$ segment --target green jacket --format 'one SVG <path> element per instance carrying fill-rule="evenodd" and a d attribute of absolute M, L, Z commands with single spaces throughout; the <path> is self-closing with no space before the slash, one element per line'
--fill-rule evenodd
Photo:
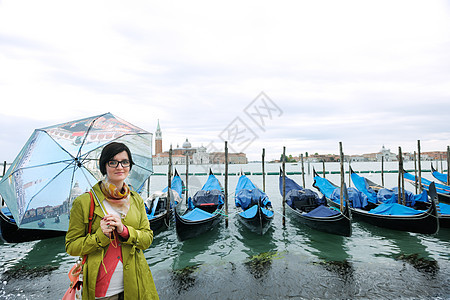
<path fill-rule="evenodd" d="M 121 241 L 122 249 L 124 280 L 124 292 L 125 300 L 146 299 L 159 299 L 149 266 L 144 256 L 143 251 L 149 247 L 153 240 L 153 232 L 150 228 L 143 200 L 136 192 L 131 192 L 130 201 L 130 207 L 126 216 L 122 221 L 127 227 L 129 231 L 129 238 L 125 241 Z M 75 199 L 72 206 L 70 214 L 69 228 L 66 235 L 65 248 L 68 254 L 74 256 L 81 256 L 88 255 L 83 268 L 83 288 L 82 295 L 83 299 L 95 299 L 95 290 L 97 275 L 104 256 L 110 243 L 109 237 L 105 236 L 101 230 L 100 225 L 100 220 L 105 216 L 94 194 L 94 202 L 95 206 L 91 234 L 88 234 L 88 224 L 89 210 L 91 201 L 89 193 L 84 193 Z M 98 183 L 92 189 L 102 203 L 105 198 Z"/>

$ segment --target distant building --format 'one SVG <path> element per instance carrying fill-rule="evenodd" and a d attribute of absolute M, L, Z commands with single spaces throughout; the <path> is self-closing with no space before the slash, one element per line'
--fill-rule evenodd
<path fill-rule="evenodd" d="M 421 159 L 424 160 L 447 160 L 447 152 L 441 151 L 433 151 L 429 152 L 422 152 L 421 155 Z"/>
<path fill-rule="evenodd" d="M 230 164 L 247 164 L 248 160 L 247 159 L 246 154 L 241 152 L 242 153 L 228 153 L 228 160 Z M 211 163 L 214 164 L 224 164 L 225 162 L 225 153 L 223 152 L 211 152 L 210 155 Z"/>
<path fill-rule="evenodd" d="M 207 148 L 203 146 L 193 148 L 187 137 L 185 141 L 182 145 L 182 147 L 177 146 L 175 149 L 172 149 L 172 164 L 177 165 L 186 164 L 186 158 L 189 158 L 189 164 L 223 164 L 225 161 L 225 156 L 224 152 L 218 152 L 208 153 Z M 164 165 L 169 163 L 169 151 L 162 152 L 162 133 L 158 119 L 157 129 L 155 133 L 155 155 L 153 155 L 153 165 Z M 228 153 L 228 161 L 232 164 L 246 164 L 248 161 L 245 153 Z"/>
<path fill-rule="evenodd" d="M 351 162 L 364 162 L 368 161 L 368 158 L 363 156 L 364 155 L 352 155 L 349 157 Z"/>
<path fill-rule="evenodd" d="M 340 160 L 340 156 L 339 155 L 331 154 L 323 154 L 325 155 L 317 154 L 313 154 L 315 155 L 309 155 L 308 160 L 308 161 L 313 162 L 337 162 Z M 345 161 L 345 156 L 344 159 Z"/>
<path fill-rule="evenodd" d="M 369 153 L 361 155 L 367 160 L 364 161 L 377 161 L 377 153 Z"/>
<path fill-rule="evenodd" d="M 390 149 L 386 149 L 384 145 L 383 144 L 382 148 L 379 153 L 376 154 L 376 160 L 379 161 L 381 161 L 383 157 L 384 159 L 384 161 L 396 161 L 397 159 L 397 155 L 391 152 L 390 153 Z"/>
<path fill-rule="evenodd" d="M 157 129 L 155 133 L 155 155 L 163 153 L 162 152 L 162 133 L 160 128 L 159 119 L 158 120 Z"/>

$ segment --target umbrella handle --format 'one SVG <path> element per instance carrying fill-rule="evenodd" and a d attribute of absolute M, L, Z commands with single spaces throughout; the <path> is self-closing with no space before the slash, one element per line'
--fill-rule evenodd
<path fill-rule="evenodd" d="M 96 199 L 98 203 L 104 214 L 105 215 L 107 215 L 107 213 L 103 207 L 99 199 L 96 194 L 91 187 L 91 191 L 94 196 Z"/>

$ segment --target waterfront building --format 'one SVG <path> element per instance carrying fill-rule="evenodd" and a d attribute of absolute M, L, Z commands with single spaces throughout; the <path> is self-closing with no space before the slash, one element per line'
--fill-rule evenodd
<path fill-rule="evenodd" d="M 155 133 L 155 155 L 163 153 L 162 152 L 162 133 L 160 128 L 159 119 L 158 120 L 157 129 Z"/>
<path fill-rule="evenodd" d="M 187 137 L 180 148 L 177 144 L 176 149 L 172 149 L 172 164 L 177 165 L 186 165 L 186 158 L 189 159 L 189 164 L 221 164 L 225 162 L 225 152 L 216 152 L 208 153 L 207 148 L 203 146 L 193 148 Z M 153 165 L 165 165 L 169 163 L 169 151 L 163 151 L 162 146 L 162 133 L 158 119 L 157 129 L 155 133 L 155 155 L 153 155 Z M 245 153 L 228 153 L 228 159 L 230 164 L 246 164 L 248 161 Z"/>
<path fill-rule="evenodd" d="M 441 151 L 432 151 L 428 152 L 422 152 L 421 155 L 421 159 L 424 160 L 447 160 L 447 152 Z"/>
<path fill-rule="evenodd" d="M 379 153 L 376 154 L 376 160 L 379 161 L 381 161 L 383 157 L 384 159 L 384 161 L 396 161 L 397 159 L 397 154 L 391 152 L 390 149 L 386 149 L 384 145 L 383 144 L 382 148 Z"/>

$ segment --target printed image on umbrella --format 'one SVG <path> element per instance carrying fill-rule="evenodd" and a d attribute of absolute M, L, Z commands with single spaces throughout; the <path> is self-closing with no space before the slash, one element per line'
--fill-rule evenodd
<path fill-rule="evenodd" d="M 124 143 L 129 147 L 135 164 L 132 168 L 126 182 L 138 193 L 143 187 L 145 182 L 153 172 L 152 159 L 152 134 L 108 113 L 96 116 L 35 130 L 0 182 L 0 193 L 13 216 L 19 228 L 67 231 L 69 222 L 69 215 L 73 200 L 81 194 L 88 191 L 98 181 L 103 179 L 98 166 L 98 160 L 103 147 L 112 141 Z"/>

